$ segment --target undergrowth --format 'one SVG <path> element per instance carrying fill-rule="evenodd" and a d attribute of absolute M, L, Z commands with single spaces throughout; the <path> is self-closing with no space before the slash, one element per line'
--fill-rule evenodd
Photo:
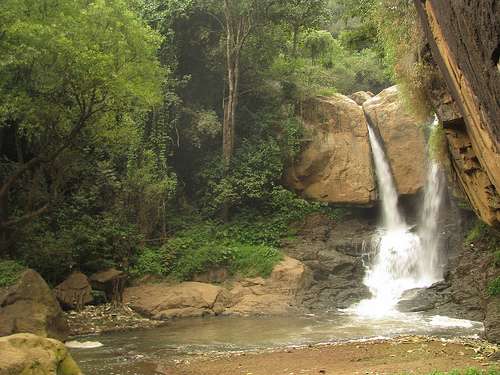
<path fill-rule="evenodd" d="M 22 272 L 24 271 L 25 267 L 14 261 L 8 260 L 0 260 L 0 287 L 4 287 L 9 286 L 17 282 Z"/>
<path fill-rule="evenodd" d="M 279 249 L 282 239 L 292 237 L 296 234 L 289 224 L 302 219 L 307 215 L 315 212 L 324 214 L 338 221 L 343 213 L 339 210 L 301 200 L 301 206 L 297 202 L 281 209 L 276 207 L 273 213 L 261 214 L 254 210 L 243 211 L 238 214 L 228 223 L 212 220 L 203 220 L 198 217 L 184 218 L 179 219 L 180 226 L 172 237 L 159 248 L 147 248 L 142 251 L 130 272 L 137 278 L 147 274 L 172 278 L 179 281 L 191 279 L 195 275 L 211 269 L 224 268 L 232 275 L 238 275 L 246 277 L 269 276 L 277 263 L 283 259 L 283 255 Z"/>

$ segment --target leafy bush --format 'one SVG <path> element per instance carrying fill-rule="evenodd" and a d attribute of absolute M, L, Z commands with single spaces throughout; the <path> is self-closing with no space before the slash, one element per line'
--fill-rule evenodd
<path fill-rule="evenodd" d="M 157 249 L 148 248 L 144 248 L 139 254 L 133 268 L 131 270 L 131 274 L 135 277 L 140 277 L 146 275 L 165 276 L 164 257 L 162 252 Z"/>
<path fill-rule="evenodd" d="M 500 277 L 497 277 L 497 278 L 490 282 L 488 286 L 488 293 L 492 296 L 500 296 Z"/>
<path fill-rule="evenodd" d="M 0 287 L 4 287 L 12 285 L 17 282 L 18 278 L 25 269 L 25 267 L 18 263 L 14 261 L 10 260 L 0 260 Z"/>
<path fill-rule="evenodd" d="M 446 141 L 444 129 L 441 123 L 436 126 L 431 127 L 431 130 L 429 138 L 429 154 L 430 158 L 434 160 L 441 161 L 445 160 L 447 150 L 446 145 Z"/>

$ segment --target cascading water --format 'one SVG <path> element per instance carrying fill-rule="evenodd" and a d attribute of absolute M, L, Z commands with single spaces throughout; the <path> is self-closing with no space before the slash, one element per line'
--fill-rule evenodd
<path fill-rule="evenodd" d="M 373 129 L 369 126 L 369 138 L 371 144 L 382 206 L 383 222 L 383 227 L 378 230 L 372 241 L 372 248 L 376 251 L 371 265 L 368 267 L 364 282 L 372 294 L 372 298 L 364 300 L 354 307 L 358 315 L 374 317 L 381 317 L 396 312 L 395 308 L 404 291 L 415 288 L 427 287 L 442 278 L 442 268 L 440 264 L 439 255 L 437 224 L 442 197 L 443 188 L 442 173 L 437 163 L 432 162 L 430 166 L 426 185 L 424 202 L 421 220 L 417 233 L 412 232 L 402 216 L 398 208 L 398 195 L 388 162 L 385 156 L 384 151 Z"/>

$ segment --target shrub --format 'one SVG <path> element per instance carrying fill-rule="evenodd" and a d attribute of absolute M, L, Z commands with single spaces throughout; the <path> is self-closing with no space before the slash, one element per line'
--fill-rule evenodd
<path fill-rule="evenodd" d="M 497 278 L 490 282 L 488 286 L 488 291 L 489 295 L 494 296 L 500 296 L 500 277 L 497 277 Z"/>
<path fill-rule="evenodd" d="M 158 249 L 144 248 L 139 254 L 137 260 L 134 265 L 131 269 L 130 273 L 135 277 L 141 277 L 145 275 L 150 275 L 161 276 L 165 275 L 165 271 L 164 258 L 162 251 Z"/>
<path fill-rule="evenodd" d="M 4 287 L 12 285 L 17 282 L 18 278 L 25 269 L 25 267 L 18 263 L 14 261 L 10 260 L 0 260 L 0 287 Z"/>

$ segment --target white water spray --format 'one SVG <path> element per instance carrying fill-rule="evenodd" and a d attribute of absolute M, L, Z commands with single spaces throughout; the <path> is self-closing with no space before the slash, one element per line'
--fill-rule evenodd
<path fill-rule="evenodd" d="M 379 229 L 373 239 L 372 247 L 375 251 L 375 256 L 372 263 L 367 270 L 364 282 L 372 294 L 372 298 L 364 300 L 354 307 L 359 315 L 374 317 L 382 317 L 396 312 L 395 308 L 404 291 L 415 288 L 427 287 L 442 279 L 442 270 L 439 257 L 438 222 L 443 190 L 443 184 L 442 173 L 437 163 L 432 162 L 430 166 L 425 189 L 425 195 L 422 215 L 417 233 L 413 233 L 402 216 L 398 208 L 398 195 L 388 162 L 386 158 L 382 147 L 373 129 L 369 126 L 369 136 L 372 149 L 381 201 L 384 227 Z"/>

